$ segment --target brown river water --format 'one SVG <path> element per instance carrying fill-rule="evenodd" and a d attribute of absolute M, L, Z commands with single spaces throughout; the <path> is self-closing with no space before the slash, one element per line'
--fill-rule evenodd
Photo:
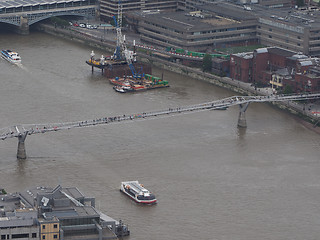
<path fill-rule="evenodd" d="M 128 225 L 131 232 L 130 240 L 178 240 L 187 239 L 210 240 L 266 240 L 311 240 L 320 239 L 320 136 L 306 128 L 288 114 L 266 104 L 255 103 L 249 106 L 246 113 L 248 128 L 237 129 L 238 107 L 232 107 L 225 111 L 205 111 L 140 121 L 135 121 L 48 133 L 28 136 L 26 140 L 27 160 L 16 160 L 17 139 L 9 139 L 0 142 L 0 186 L 11 192 L 21 191 L 33 186 L 55 186 L 59 184 L 65 187 L 75 186 L 86 195 L 96 197 L 97 208 L 115 219 L 121 219 Z M 180 75 L 154 68 L 152 73 L 159 76 L 163 73 L 170 84 L 169 88 L 126 94 L 117 94 L 98 70 L 91 74 L 91 69 L 85 62 L 90 56 L 91 48 L 80 44 L 56 38 L 46 34 L 33 32 L 27 36 L 0 32 L 0 48 L 17 50 L 22 58 L 22 66 L 15 66 L 0 58 L 0 128 L 23 123 L 49 123 L 88 120 L 109 116 L 145 112 L 200 103 L 236 95 L 230 91 Z M 119 192 L 120 181 L 138 180 L 156 195 L 159 204 L 141 207 Z M 96 49 L 97 57 L 105 52 Z"/>

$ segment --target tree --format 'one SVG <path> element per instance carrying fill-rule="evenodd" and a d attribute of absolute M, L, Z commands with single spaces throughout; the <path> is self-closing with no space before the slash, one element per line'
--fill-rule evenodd
<path fill-rule="evenodd" d="M 202 70 L 205 72 L 210 72 L 212 68 L 212 56 L 209 54 L 205 54 L 205 56 L 203 58 Z"/>
<path fill-rule="evenodd" d="M 296 5 L 299 7 L 301 7 L 305 5 L 305 4 L 304 0 L 296 0 Z"/>
<path fill-rule="evenodd" d="M 292 94 L 293 92 L 292 87 L 290 85 L 286 85 L 283 91 L 284 94 Z"/>

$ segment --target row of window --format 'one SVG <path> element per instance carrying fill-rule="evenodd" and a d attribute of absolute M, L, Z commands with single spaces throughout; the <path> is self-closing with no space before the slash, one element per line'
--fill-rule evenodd
<path fill-rule="evenodd" d="M 53 225 L 55 230 L 56 229 L 58 228 L 58 224 L 55 224 Z M 42 229 L 46 229 L 46 225 L 42 225 Z"/>
<path fill-rule="evenodd" d="M 223 32 L 230 31 L 245 30 L 249 29 L 254 30 L 257 28 L 254 26 L 246 26 L 244 27 L 236 27 L 232 28 L 220 29 L 211 30 L 198 32 L 193 32 L 192 35 L 208 34 L 212 33 Z"/>
<path fill-rule="evenodd" d="M 25 233 L 23 234 L 13 234 L 12 233 L 11 238 L 10 237 L 10 235 L 9 234 L 5 234 L 1 235 L 1 240 L 9 239 L 15 239 L 24 238 L 29 238 L 30 234 L 29 236 L 29 233 Z M 37 238 L 37 233 L 32 233 L 31 236 L 32 234 L 32 238 Z"/>
<path fill-rule="evenodd" d="M 268 38 L 271 39 L 274 37 L 270 35 L 269 36 L 268 34 Z M 289 43 L 289 40 L 287 39 L 284 41 L 287 43 Z M 299 43 L 297 43 L 297 46 L 301 46 L 301 44 Z"/>
<path fill-rule="evenodd" d="M 53 237 L 54 239 L 58 239 L 58 234 L 54 234 Z M 46 239 L 46 235 L 42 235 L 42 240 L 45 240 Z M 48 237 L 48 239 L 49 239 L 49 238 Z"/>

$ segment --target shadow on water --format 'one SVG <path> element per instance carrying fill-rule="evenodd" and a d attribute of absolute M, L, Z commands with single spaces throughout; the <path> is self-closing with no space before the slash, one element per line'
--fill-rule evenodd
<path fill-rule="evenodd" d="M 17 159 L 17 174 L 18 172 L 19 176 L 23 176 L 25 175 L 25 171 L 27 162 L 26 159 Z"/>
<path fill-rule="evenodd" d="M 237 127 L 237 135 L 240 140 L 243 140 L 246 134 L 246 132 L 247 128 L 239 127 Z"/>

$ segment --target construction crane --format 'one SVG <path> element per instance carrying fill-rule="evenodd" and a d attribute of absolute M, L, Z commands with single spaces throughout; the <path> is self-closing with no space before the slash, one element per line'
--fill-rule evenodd
<path fill-rule="evenodd" d="M 136 55 L 134 51 L 131 51 L 127 49 L 125 41 L 125 35 L 122 35 L 121 27 L 122 25 L 122 6 L 120 0 L 118 3 L 118 21 L 115 15 L 113 18 L 115 23 L 117 38 L 117 43 L 116 48 L 114 52 L 114 59 L 119 60 L 125 59 L 132 73 L 132 77 L 136 79 L 141 78 L 145 75 L 137 72 L 134 67 L 132 63 L 136 61 Z M 135 46 L 135 40 L 133 45 Z"/>

